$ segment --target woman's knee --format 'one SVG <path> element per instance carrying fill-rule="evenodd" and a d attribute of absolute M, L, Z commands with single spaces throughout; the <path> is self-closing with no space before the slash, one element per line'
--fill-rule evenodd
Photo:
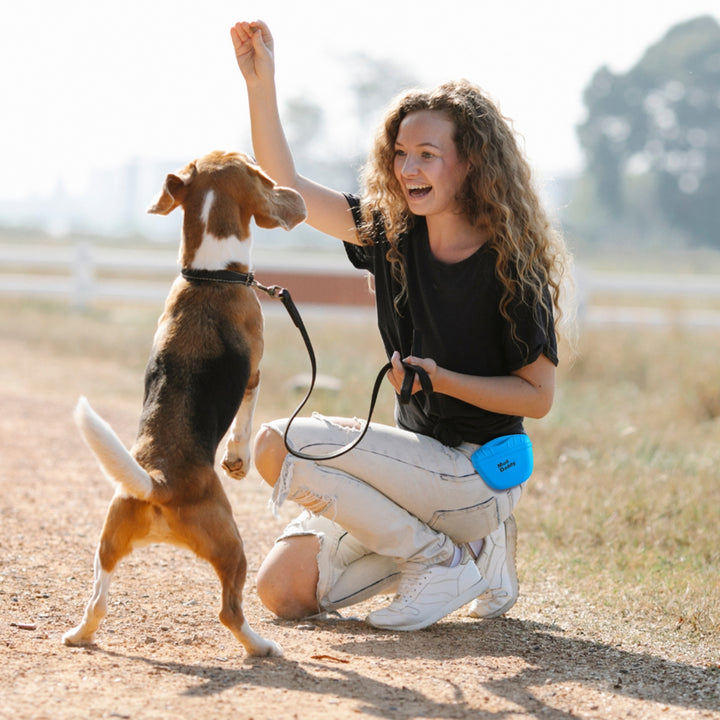
<path fill-rule="evenodd" d="M 279 477 L 285 457 L 287 453 L 282 436 L 270 427 L 263 425 L 255 436 L 253 453 L 255 465 L 262 478 L 269 484 L 274 486 Z"/>
<path fill-rule="evenodd" d="M 278 541 L 264 560 L 258 572 L 256 583 L 259 598 L 265 607 L 279 617 L 286 619 L 297 619 L 318 613 L 317 590 L 318 578 L 317 555 L 319 551 L 319 539 L 313 535 L 301 535 Z"/>

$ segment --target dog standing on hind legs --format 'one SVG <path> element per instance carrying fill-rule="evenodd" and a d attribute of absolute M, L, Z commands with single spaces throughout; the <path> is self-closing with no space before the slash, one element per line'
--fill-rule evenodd
<path fill-rule="evenodd" d="M 242 591 L 246 575 L 246 558 L 229 501 L 214 467 L 217 448 L 232 423 L 223 465 L 229 475 L 239 480 L 249 471 L 252 419 L 259 383 L 259 365 L 263 350 L 263 317 L 255 291 L 249 284 L 235 281 L 250 270 L 250 219 L 261 227 L 290 229 L 307 217 L 304 203 L 297 191 L 276 186 L 246 155 L 216 152 L 191 163 L 178 173 L 168 175 L 162 191 L 148 212 L 165 215 L 181 205 L 184 212 L 180 258 L 184 272 L 175 280 L 160 317 L 145 375 L 145 392 L 137 439 L 129 452 L 109 425 L 81 397 L 74 416 L 84 439 L 117 489 L 109 507 L 95 557 L 93 593 L 80 624 L 62 636 L 66 645 L 89 644 L 106 612 L 110 580 L 118 562 L 137 547 L 154 542 L 166 542 L 188 548 L 213 566 L 223 586 L 220 618 L 251 655 L 282 655 L 280 647 L 251 630 L 242 612 Z"/>

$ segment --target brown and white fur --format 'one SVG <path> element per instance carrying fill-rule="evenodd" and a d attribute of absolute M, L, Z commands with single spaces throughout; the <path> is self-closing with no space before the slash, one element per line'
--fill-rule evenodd
<path fill-rule="evenodd" d="M 263 348 L 263 317 L 254 288 L 239 284 L 188 281 L 179 275 L 172 286 L 159 322 L 145 376 L 145 394 L 138 435 L 131 451 L 127 450 L 110 426 L 81 397 L 74 415 L 83 437 L 116 489 L 107 513 L 95 559 L 93 592 L 80 624 L 62 637 L 67 645 L 89 644 L 107 610 L 108 588 L 117 563 L 138 546 L 163 541 L 188 548 L 213 565 L 222 585 L 222 604 L 219 617 L 251 655 L 282 655 L 280 647 L 252 631 L 242 613 L 242 591 L 247 571 L 242 541 L 228 500 L 214 466 L 217 447 L 232 423 L 223 466 L 230 476 L 241 479 L 249 470 L 252 417 L 259 383 L 259 366 Z M 148 212 L 166 215 L 180 205 L 185 210 L 180 257 L 184 269 L 250 271 L 250 218 L 262 227 L 290 229 L 306 217 L 303 199 L 294 190 L 279 187 L 245 155 L 215 152 L 187 165 L 180 173 L 168 175 L 162 191 Z"/>

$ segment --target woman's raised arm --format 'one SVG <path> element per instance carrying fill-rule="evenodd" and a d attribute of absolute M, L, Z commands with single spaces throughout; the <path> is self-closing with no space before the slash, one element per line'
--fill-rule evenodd
<path fill-rule="evenodd" d="M 342 193 L 315 182 L 298 174 L 281 122 L 277 100 L 272 34 L 264 21 L 239 22 L 230 29 L 238 65 L 246 82 L 249 104 L 252 141 L 255 159 L 278 184 L 294 188 L 303 196 L 308 212 L 307 223 L 322 232 L 347 242 L 358 243 L 359 239 L 348 203 Z"/>

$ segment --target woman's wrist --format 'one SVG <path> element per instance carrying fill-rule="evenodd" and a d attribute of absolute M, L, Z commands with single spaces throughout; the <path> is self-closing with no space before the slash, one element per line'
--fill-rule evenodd
<path fill-rule="evenodd" d="M 245 84 L 249 95 L 264 97 L 275 97 L 276 93 L 276 88 L 273 74 L 268 78 L 256 76 L 248 77 L 244 76 Z"/>
<path fill-rule="evenodd" d="M 432 385 L 434 392 L 438 393 L 447 394 L 444 390 L 448 372 L 436 364 L 434 371 L 427 374 Z"/>

